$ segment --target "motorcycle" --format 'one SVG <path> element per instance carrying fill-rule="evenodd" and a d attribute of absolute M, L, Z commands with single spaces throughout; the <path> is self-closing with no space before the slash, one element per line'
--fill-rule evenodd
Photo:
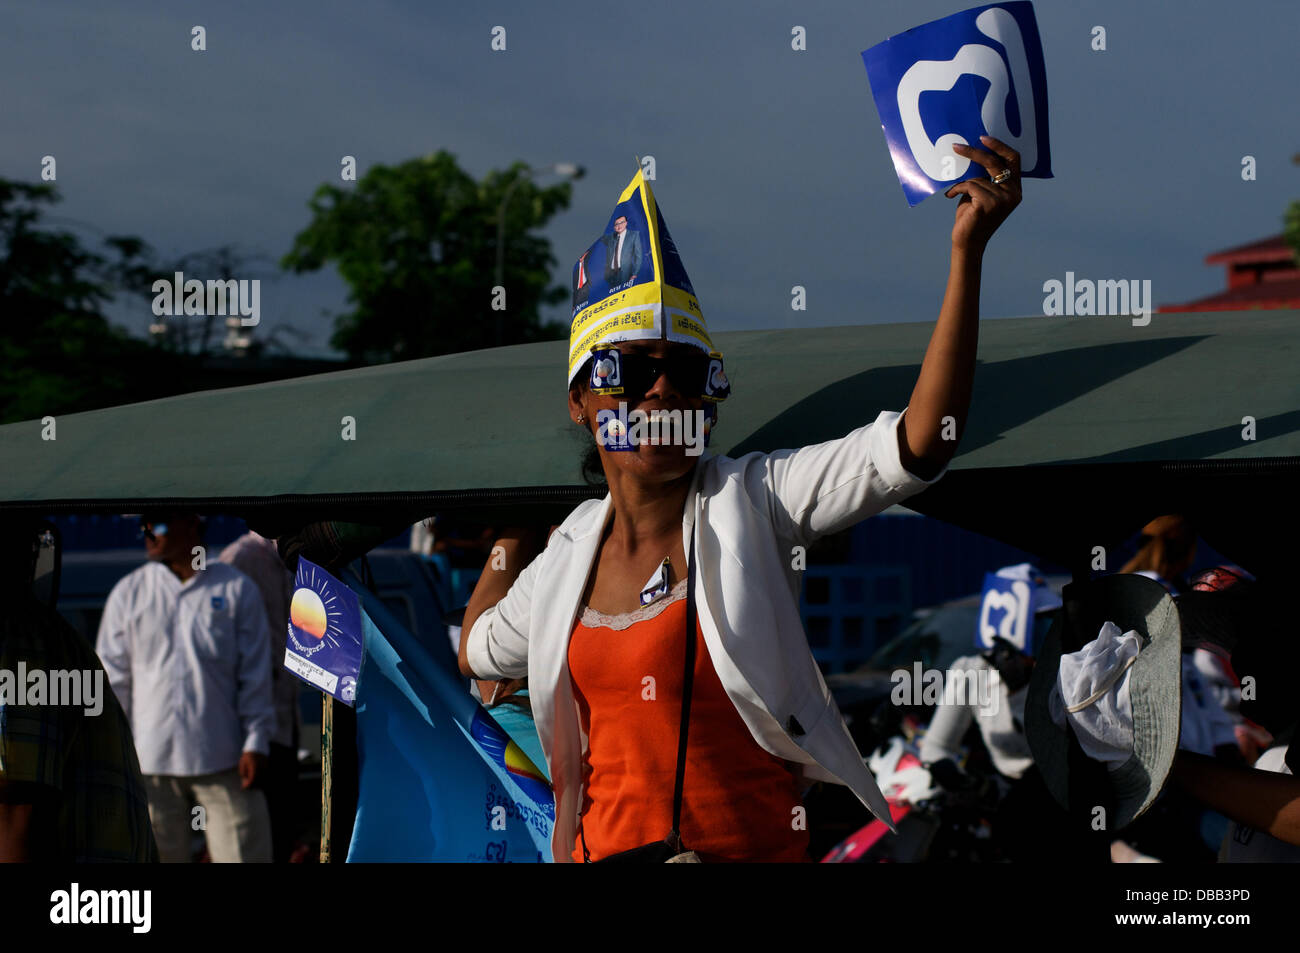
<path fill-rule="evenodd" d="M 875 818 L 838 844 L 822 858 L 822 863 L 994 862 L 1002 859 L 992 836 L 992 822 L 1000 789 L 993 777 L 960 773 L 944 779 L 947 786 L 941 785 L 919 759 L 919 745 L 926 729 L 910 714 L 902 719 L 900 734 L 890 737 L 866 759 L 888 804 L 897 833 L 892 836 L 884 821 Z M 967 753 L 963 748 L 958 767 L 970 765 Z"/>

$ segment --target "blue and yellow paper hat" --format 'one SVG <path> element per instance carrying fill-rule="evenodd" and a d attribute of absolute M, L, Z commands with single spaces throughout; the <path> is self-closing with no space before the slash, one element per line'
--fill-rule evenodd
<path fill-rule="evenodd" d="M 695 345 L 709 354 L 715 352 L 691 284 L 644 172 L 640 169 L 618 199 L 605 231 L 575 263 L 572 280 L 573 303 L 568 364 L 568 383 L 572 383 L 594 346 L 634 340 L 659 339 Z M 615 225 L 622 219 L 622 231 Z"/>

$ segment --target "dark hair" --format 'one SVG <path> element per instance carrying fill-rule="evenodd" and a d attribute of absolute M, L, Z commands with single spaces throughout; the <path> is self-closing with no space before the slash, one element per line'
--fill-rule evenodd
<path fill-rule="evenodd" d="M 599 450 L 593 438 L 589 446 L 584 449 L 581 459 L 581 472 L 584 482 L 593 487 L 602 487 L 607 485 Z"/>
<path fill-rule="evenodd" d="M 607 485 L 598 447 L 591 431 L 584 428 L 586 436 L 580 458 L 580 473 L 584 482 L 589 486 L 602 487 Z M 588 357 L 581 366 L 571 385 L 582 390 L 588 390 L 593 357 Z"/>

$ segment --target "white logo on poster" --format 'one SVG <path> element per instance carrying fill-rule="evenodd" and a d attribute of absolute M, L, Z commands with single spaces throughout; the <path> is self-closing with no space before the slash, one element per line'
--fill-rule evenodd
<path fill-rule="evenodd" d="M 618 372 L 617 364 L 611 359 L 605 358 L 598 363 L 595 370 L 596 376 L 599 381 L 601 386 L 608 387 L 612 387 L 621 386 L 620 376 Z"/>
<path fill-rule="evenodd" d="M 344 676 L 340 683 L 340 699 L 346 702 L 351 702 L 355 700 L 356 682 L 355 678 L 351 676 Z"/>
<path fill-rule="evenodd" d="M 1010 591 L 991 589 L 985 595 L 980 613 L 979 630 L 982 644 L 991 647 L 994 636 L 1000 636 L 1023 651 L 1026 644 L 1027 621 L 1030 604 L 1030 587 L 1026 582 L 1017 580 L 1011 583 Z M 990 623 L 990 614 L 999 609 L 1003 614 L 1000 624 L 996 627 Z"/>
<path fill-rule="evenodd" d="M 723 371 L 721 362 L 716 360 L 711 360 L 709 368 L 709 385 L 712 391 L 719 391 L 726 388 L 728 381 Z"/>
<path fill-rule="evenodd" d="M 950 90 L 961 76 L 969 74 L 986 78 L 991 83 L 981 106 L 981 117 L 988 134 L 1020 152 L 1022 170 L 1033 170 L 1036 165 L 1036 123 L 1029 65 L 1020 31 L 1013 16 L 1004 9 L 994 7 L 976 17 L 976 26 L 981 32 L 1002 44 L 1006 51 L 1020 106 L 1020 136 L 1011 135 L 1008 121 L 1011 87 L 1002 56 L 990 45 L 964 44 L 950 61 L 919 60 L 910 67 L 900 80 L 897 91 L 898 107 L 909 147 L 917 164 L 926 175 L 937 181 L 950 181 L 964 175 L 971 161 L 952 152 L 953 144 L 969 144 L 960 134 L 948 133 L 933 142 L 928 137 L 919 110 L 920 97 L 923 92 Z M 956 157 L 955 165 L 945 164 L 944 159 Z"/>

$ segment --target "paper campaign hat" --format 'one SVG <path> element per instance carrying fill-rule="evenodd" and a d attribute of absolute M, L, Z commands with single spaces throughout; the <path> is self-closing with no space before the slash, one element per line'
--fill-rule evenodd
<path fill-rule="evenodd" d="M 568 362 L 568 383 L 572 382 L 595 346 L 627 341 L 657 339 L 694 345 L 707 353 L 715 353 L 698 301 L 645 173 L 640 169 L 620 196 L 603 234 L 581 255 L 574 266 L 572 278 L 573 300 Z"/>

